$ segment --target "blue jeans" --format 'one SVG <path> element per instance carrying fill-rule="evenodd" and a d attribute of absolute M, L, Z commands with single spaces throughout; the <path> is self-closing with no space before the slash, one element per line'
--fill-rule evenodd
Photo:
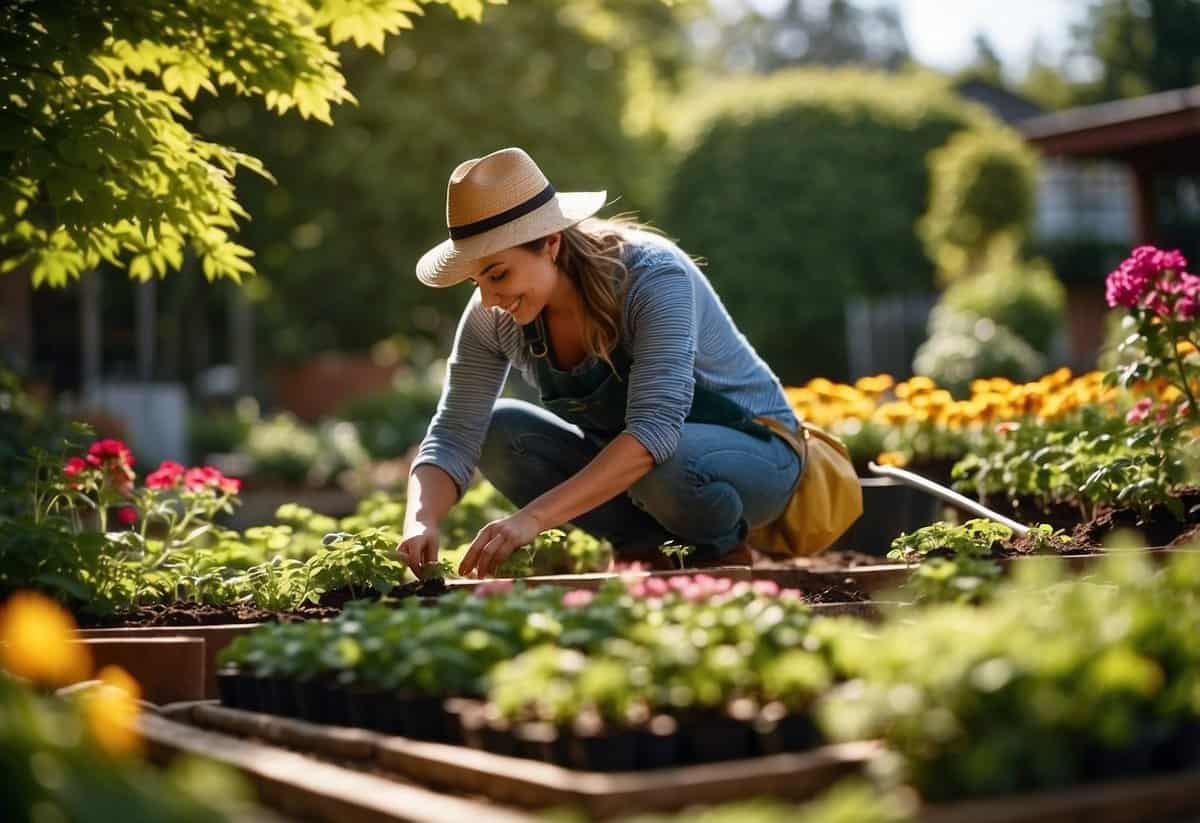
<path fill-rule="evenodd" d="M 656 466 L 621 495 L 573 520 L 575 526 L 611 542 L 619 556 L 643 555 L 669 539 L 696 546 L 696 559 L 714 559 L 723 556 L 744 539 L 749 529 L 772 521 L 784 510 L 802 469 L 797 454 L 778 436 L 765 441 L 730 427 L 684 422 L 678 447 L 670 459 Z M 522 507 L 583 469 L 609 441 L 587 433 L 543 408 L 521 400 L 500 399 L 495 406 L 479 463 L 482 474 L 515 504 Z"/>

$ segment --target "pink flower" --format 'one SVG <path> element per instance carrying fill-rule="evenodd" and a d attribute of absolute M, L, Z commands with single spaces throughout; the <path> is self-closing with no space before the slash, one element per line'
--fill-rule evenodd
<path fill-rule="evenodd" d="M 183 476 L 185 470 L 181 464 L 173 461 L 163 461 L 156 470 L 150 473 L 145 480 L 145 485 L 152 489 L 167 489 L 175 487 Z"/>
<path fill-rule="evenodd" d="M 68 459 L 63 469 L 64 476 L 76 476 L 88 469 L 88 463 L 83 459 L 79 457 L 73 457 Z"/>
<path fill-rule="evenodd" d="M 198 491 L 207 488 L 215 488 L 227 494 L 235 494 L 240 491 L 241 483 L 239 479 L 226 477 L 217 469 L 211 466 L 188 468 L 183 475 L 184 486 L 190 491 Z"/>
<path fill-rule="evenodd" d="M 1110 307 L 1122 306 L 1132 308 L 1141 305 L 1144 298 L 1148 297 L 1164 272 L 1180 273 L 1187 266 L 1186 260 L 1178 250 L 1164 251 L 1152 246 L 1141 246 L 1134 249 L 1130 257 L 1108 276 L 1106 283 L 1106 299 Z"/>
<path fill-rule="evenodd" d="M 514 584 L 511 579 L 498 579 L 496 580 L 488 580 L 481 583 L 474 588 L 473 595 L 482 597 L 511 592 Z"/>
<path fill-rule="evenodd" d="M 136 508 L 132 507 L 123 507 L 117 510 L 116 515 L 118 522 L 122 525 L 128 527 L 134 525 L 138 519 L 138 513 Z"/>
<path fill-rule="evenodd" d="M 576 608 L 588 605 L 594 599 L 594 592 L 584 589 L 577 589 L 566 592 L 563 597 L 562 602 L 563 606 L 569 608 Z"/>
<path fill-rule="evenodd" d="M 803 601 L 803 596 L 801 591 L 797 589 L 788 588 L 781 591 L 778 597 L 783 600 L 788 600 Z"/>
<path fill-rule="evenodd" d="M 759 580 L 752 583 L 752 589 L 757 595 L 776 596 L 780 593 L 780 587 L 776 582 L 769 580 Z"/>
<path fill-rule="evenodd" d="M 1133 425 L 1139 424 L 1145 421 L 1149 414 L 1154 404 L 1153 400 L 1149 398 L 1141 398 L 1126 415 L 1126 422 Z"/>
<path fill-rule="evenodd" d="M 667 581 L 660 577 L 652 577 L 646 579 L 642 585 L 646 593 L 652 596 L 663 596 L 670 590 Z"/>

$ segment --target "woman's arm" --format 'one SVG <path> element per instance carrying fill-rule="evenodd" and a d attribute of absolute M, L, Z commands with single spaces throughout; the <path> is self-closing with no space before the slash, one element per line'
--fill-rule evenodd
<path fill-rule="evenodd" d="M 475 571 L 481 577 L 494 575 L 499 567 L 514 550 L 533 541 L 540 532 L 560 525 L 603 504 L 625 491 L 654 467 L 654 461 L 650 452 L 633 436 L 622 433 L 605 446 L 584 468 L 567 480 L 546 492 L 512 515 L 488 524 L 479 533 L 460 564 L 459 573 L 465 575 Z"/>
<path fill-rule="evenodd" d="M 459 498 L 457 485 L 447 472 L 432 464 L 423 464 L 415 468 L 411 474 L 406 492 L 406 506 L 403 531 L 403 539 L 398 548 L 401 557 L 415 572 L 426 564 L 436 562 L 440 543 L 440 522 Z"/>

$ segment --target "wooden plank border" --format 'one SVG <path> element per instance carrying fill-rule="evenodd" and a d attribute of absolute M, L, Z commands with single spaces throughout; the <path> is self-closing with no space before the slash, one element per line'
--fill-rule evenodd
<path fill-rule="evenodd" d="M 701 803 L 713 804 L 765 794 L 798 800 L 807 799 L 848 774 L 859 771 L 880 750 L 874 742 L 838 744 L 803 753 L 793 753 L 633 773 L 606 773 L 577 771 L 527 759 L 503 756 L 460 746 L 423 742 L 356 729 L 323 726 L 302 721 L 226 708 L 208 702 L 179 705 L 167 711 L 170 715 L 219 732 L 255 737 L 328 757 L 345 757 L 344 746 L 354 746 L 354 760 L 367 762 L 407 779 L 459 793 L 484 795 L 495 801 L 527 808 L 573 806 L 599 818 L 644 811 L 669 811 Z"/>
<path fill-rule="evenodd" d="M 473 819 L 490 823 L 533 823 L 537 820 L 517 810 L 440 794 L 391 779 L 329 764 L 302 754 L 179 723 L 160 716 L 144 713 L 139 719 L 139 730 L 149 745 L 151 757 L 160 761 L 176 753 L 190 753 L 232 766 L 247 776 L 254 783 L 263 804 L 305 820 L 317 819 L 331 823 L 462 823 Z"/>

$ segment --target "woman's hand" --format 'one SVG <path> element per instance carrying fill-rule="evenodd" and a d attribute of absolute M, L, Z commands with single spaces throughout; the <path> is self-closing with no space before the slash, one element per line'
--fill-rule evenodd
<path fill-rule="evenodd" d="M 459 573 L 465 577 L 473 571 L 480 577 L 493 577 L 502 563 L 517 549 L 532 542 L 542 530 L 540 522 L 531 514 L 521 510 L 502 519 L 493 521 L 482 528 L 470 546 L 459 567 Z"/>
<path fill-rule="evenodd" d="M 437 562 L 440 543 L 440 532 L 437 527 L 417 523 L 411 526 L 406 532 L 397 548 L 399 558 L 405 562 L 417 577 L 421 579 L 421 570 L 425 565 Z"/>

